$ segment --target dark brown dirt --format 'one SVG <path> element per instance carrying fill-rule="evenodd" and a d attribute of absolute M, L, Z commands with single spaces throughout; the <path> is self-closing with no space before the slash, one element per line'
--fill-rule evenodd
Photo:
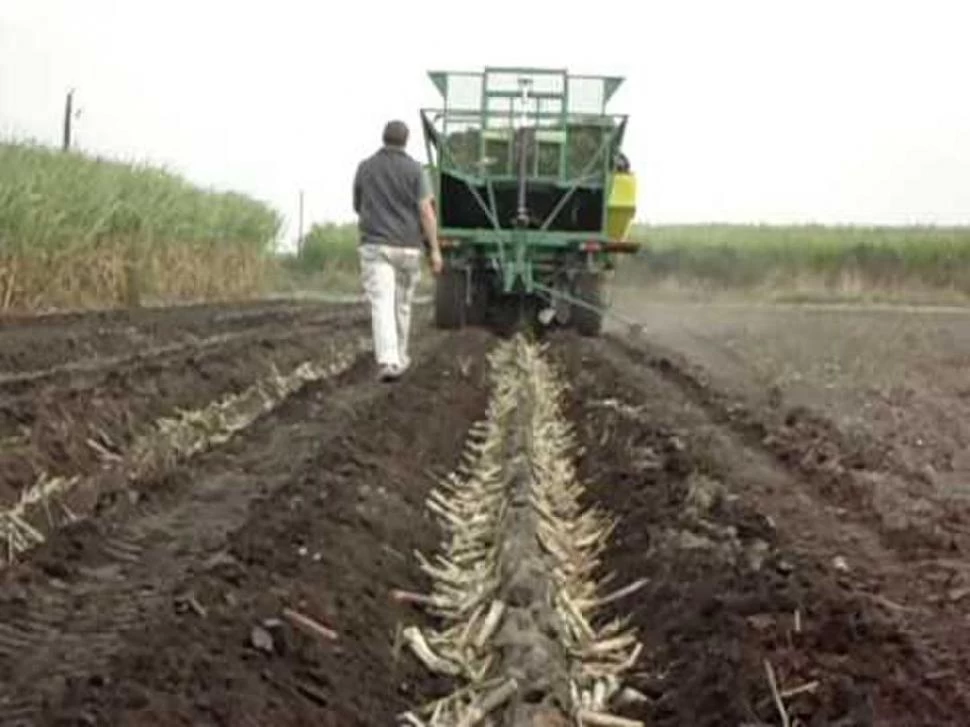
<path fill-rule="evenodd" d="M 806 409 L 823 416 L 845 433 L 859 433 L 925 479 L 941 497 L 965 502 L 970 496 L 970 390 L 966 373 L 970 360 L 970 308 L 890 305 L 768 305 L 712 302 L 704 305 L 654 299 L 642 288 L 615 291 L 619 309 L 641 323 L 652 345 L 674 350 L 705 369 L 709 379 L 720 391 L 739 393 L 764 405 Z"/>
<path fill-rule="evenodd" d="M 304 361 L 319 359 L 331 338 L 367 335 L 365 313 L 358 308 L 333 311 L 317 308 L 312 316 L 306 310 L 302 317 L 289 316 L 285 321 L 266 323 L 265 319 L 284 314 L 274 308 L 260 317 L 254 309 L 250 318 L 260 325 L 225 338 L 211 336 L 160 355 L 155 349 L 139 353 L 120 364 L 100 366 L 86 371 L 62 371 L 55 375 L 0 384 L 0 506 L 13 502 L 24 488 L 33 484 L 42 476 L 68 476 L 92 473 L 102 462 L 105 451 L 116 456 L 127 447 L 135 436 L 145 433 L 157 417 L 174 415 L 179 409 L 196 409 L 226 395 L 238 393 L 276 370 L 285 374 Z M 181 327 L 187 314 L 183 310 L 171 323 L 169 339 L 185 335 Z M 34 335 L 35 346 L 42 348 L 49 342 L 42 334 L 47 330 L 43 326 Z M 159 319 L 150 323 L 160 331 L 166 330 Z M 206 322 L 213 314 L 205 308 L 200 313 Z M 200 328 L 206 324 L 197 322 L 188 326 Z"/>
<path fill-rule="evenodd" d="M 777 710 L 769 692 L 765 660 L 772 665 L 782 691 L 815 685 L 787 701 L 789 714 L 810 725 L 917 725 L 960 724 L 970 704 L 970 627 L 952 599 L 961 585 L 917 576 L 908 565 L 906 546 L 897 540 L 893 551 L 868 517 L 846 518 L 826 504 L 828 493 L 818 491 L 818 473 L 791 452 L 819 446 L 822 429 L 802 441 L 766 435 L 764 444 L 751 443 L 750 431 L 757 414 L 737 409 L 737 422 L 672 370 L 669 359 L 654 360 L 618 345 L 589 345 L 566 348 L 562 358 L 577 386 L 569 408 L 582 433 L 582 473 L 590 483 L 590 499 L 622 517 L 607 563 L 621 582 L 648 576 L 651 584 L 624 605 L 648 644 L 637 685 L 654 700 L 639 716 L 652 725 L 778 724 Z M 619 413 L 607 400 L 635 407 L 633 413 Z M 824 442 L 830 451 L 839 452 L 838 437 Z M 761 425 L 768 429 L 773 419 L 766 415 Z"/>
<path fill-rule="evenodd" d="M 487 336 L 472 334 L 428 341 L 408 379 L 393 386 L 375 384 L 366 359 L 337 384 L 311 387 L 221 453 L 210 454 L 159 483 L 141 488 L 148 498 L 129 508 L 123 501 L 93 525 L 65 531 L 30 561 L 7 574 L 0 619 L 17 627 L 0 631 L 0 705 L 11 704 L 0 716 L 31 715 L 38 724 L 306 724 L 347 725 L 385 723 L 436 684 L 405 658 L 393 665 L 389 651 L 399 619 L 415 617 L 390 607 L 388 592 L 395 587 L 419 589 L 425 586 L 411 556 L 414 547 L 433 551 L 438 536 L 423 506 L 433 472 L 442 473 L 457 463 L 467 429 L 485 408 L 482 356 Z M 283 626 L 283 639 L 270 655 L 252 647 L 251 632 L 289 606 L 339 632 L 335 643 Z M 469 357 L 473 365 L 462 374 L 462 356 Z M 108 531 L 113 545 L 103 546 Z"/>
<path fill-rule="evenodd" d="M 886 544 L 910 560 L 953 555 L 970 547 L 970 503 L 955 500 L 937 490 L 930 475 L 912 465 L 903 454 L 862 427 L 840 428 L 819 409 L 787 404 L 780 396 L 768 403 L 719 389 L 709 371 L 673 350 L 648 343 L 633 344 L 611 336 L 615 346 L 671 383 L 719 423 L 736 431 L 745 446 L 771 453 L 780 463 L 812 483 L 817 495 L 847 518 L 868 524 L 880 534 Z"/>
<path fill-rule="evenodd" d="M 183 345 L 197 346 L 207 338 L 241 332 L 267 326 L 288 327 L 325 310 L 338 311 L 357 306 L 288 301 L 227 304 L 207 304 L 97 312 L 62 313 L 39 316 L 0 316 L 0 383 L 11 374 L 45 370 L 54 367 L 141 354 L 161 347 Z"/>
<path fill-rule="evenodd" d="M 390 603 L 389 589 L 426 590 L 412 551 L 436 552 L 439 535 L 423 504 L 432 476 L 454 467 L 470 425 L 483 414 L 486 401 L 483 354 L 494 340 L 478 330 L 446 335 L 421 331 L 416 366 L 405 380 L 391 386 L 374 384 L 367 356 L 337 380 L 309 387 L 228 444 L 154 480 L 106 494 L 96 518 L 61 531 L 31 558 L 0 576 L 0 723 L 30 725 L 391 725 L 397 713 L 449 689 L 423 669 L 406 650 L 394 655 L 395 628 L 422 620 L 421 613 Z M 590 500 L 621 518 L 602 567 L 616 574 L 616 585 L 646 577 L 649 585 L 614 607 L 639 628 L 645 648 L 631 680 L 650 700 L 629 714 L 651 725 L 780 725 L 765 666 L 770 665 L 790 716 L 802 725 L 960 725 L 970 709 L 970 569 L 964 565 L 969 521 L 951 501 L 943 508 L 928 478 L 894 447 L 838 423 L 812 407 L 793 408 L 722 386 L 716 376 L 658 346 L 649 338 L 634 345 L 554 335 L 550 351 L 573 384 L 566 404 L 583 449 L 579 462 Z M 288 606 L 337 631 L 336 641 L 310 635 L 280 617 Z"/>

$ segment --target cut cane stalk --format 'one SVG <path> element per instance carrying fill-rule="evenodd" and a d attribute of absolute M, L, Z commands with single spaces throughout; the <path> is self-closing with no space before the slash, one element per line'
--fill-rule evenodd
<path fill-rule="evenodd" d="M 580 724 L 592 727 L 645 727 L 645 723 L 641 721 L 613 715 L 585 708 L 581 708 L 577 713 L 577 719 Z"/>
<path fill-rule="evenodd" d="M 460 650 L 464 651 L 475 628 L 484 611 L 484 605 L 480 605 L 475 608 L 470 617 L 460 631 L 457 641 L 457 645 Z"/>
<path fill-rule="evenodd" d="M 330 640 L 334 640 L 338 639 L 338 633 L 315 620 L 301 613 L 289 608 L 283 608 L 283 615 L 293 624 L 320 637 Z"/>
<path fill-rule="evenodd" d="M 587 601 L 588 605 L 592 607 L 600 607 L 621 599 L 633 594 L 645 586 L 649 583 L 649 579 L 641 579 L 632 583 L 605 596 Z"/>
<path fill-rule="evenodd" d="M 484 647 L 485 643 L 492 637 L 499 625 L 505 610 L 505 604 L 501 601 L 495 599 L 492 603 L 480 630 L 475 638 L 474 645 L 480 650 Z"/>
<path fill-rule="evenodd" d="M 480 667 L 477 671 L 473 671 L 471 677 L 474 682 L 481 682 L 489 671 L 490 670 L 495 658 L 494 653 L 488 653 L 482 662 Z"/>
<path fill-rule="evenodd" d="M 449 608 L 453 606 L 453 602 L 449 599 L 438 596 L 429 596 L 397 589 L 391 591 L 391 599 L 397 602 L 431 606 L 439 608 Z"/>
<path fill-rule="evenodd" d="M 441 723 L 444 710 L 453 707 L 463 699 L 472 695 L 476 692 L 491 689 L 503 683 L 505 679 L 497 678 L 488 681 L 459 688 L 447 696 L 432 701 L 416 710 L 408 712 L 412 714 L 416 711 L 420 714 L 428 715 L 431 724 Z"/>
<path fill-rule="evenodd" d="M 418 627 L 406 627 L 402 635 L 405 641 L 411 648 L 419 660 L 431 671 L 452 676 L 459 676 L 462 670 L 460 666 L 434 653 L 425 640 L 423 635 Z"/>
<path fill-rule="evenodd" d="M 619 693 L 616 698 L 617 706 L 639 705 L 650 702 L 649 698 L 637 690 L 630 687 L 624 687 Z"/>
<path fill-rule="evenodd" d="M 591 704 L 591 708 L 598 711 L 604 710 L 608 697 L 606 679 L 600 679 L 595 682 L 592 692 Z"/>
<path fill-rule="evenodd" d="M 477 727 L 489 714 L 509 701 L 519 688 L 517 682 L 514 678 L 510 678 L 501 686 L 488 693 L 469 709 L 458 723 L 457 727 Z"/>
<path fill-rule="evenodd" d="M 42 543 L 44 540 L 44 536 L 24 519 L 16 513 L 10 512 L 8 516 L 11 522 L 21 531 L 26 534 L 29 538 L 38 543 Z"/>
<path fill-rule="evenodd" d="M 566 611 L 575 621 L 585 639 L 592 642 L 595 638 L 595 633 L 586 620 L 580 611 L 565 592 L 559 594 Z"/>
<path fill-rule="evenodd" d="M 636 643 L 626 660 L 622 664 L 621 671 L 626 671 L 632 669 L 639 657 L 642 650 L 642 643 Z"/>
<path fill-rule="evenodd" d="M 604 696 L 606 705 L 610 702 L 620 693 L 622 686 L 621 682 L 617 676 L 609 676 L 601 678 L 601 681 L 604 686 Z"/>
<path fill-rule="evenodd" d="M 568 640 L 568 644 L 574 652 L 578 651 L 578 645 L 585 643 L 586 636 L 582 628 L 577 622 L 573 615 L 561 604 L 556 607 L 558 618 L 565 628 Z"/>
<path fill-rule="evenodd" d="M 584 654 L 596 655 L 605 654 L 616 651 L 620 651 L 636 643 L 635 637 L 630 634 L 626 634 L 601 641 L 595 642 L 584 649 Z"/>

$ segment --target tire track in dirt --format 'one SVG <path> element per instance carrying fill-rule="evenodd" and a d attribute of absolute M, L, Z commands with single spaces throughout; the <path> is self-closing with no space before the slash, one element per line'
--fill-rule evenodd
<path fill-rule="evenodd" d="M 206 682 L 212 696 L 197 704 L 193 723 L 207 720 L 208 706 L 223 688 L 239 704 L 223 705 L 237 715 L 232 724 L 267 724 L 258 714 L 247 715 L 246 703 L 264 693 L 266 684 L 232 694 L 232 678 L 239 665 L 222 654 L 244 645 L 256 618 L 246 616 L 236 639 L 219 641 L 223 608 L 234 612 L 252 605 L 248 600 L 272 598 L 276 590 L 267 582 L 245 593 L 232 587 L 247 580 L 258 562 L 268 557 L 271 577 L 285 577 L 295 562 L 316 567 L 352 556 L 365 564 L 377 554 L 339 552 L 301 556 L 292 540 L 307 537 L 367 537 L 346 533 L 347 524 L 371 516 L 364 509 L 388 504 L 359 497 L 341 471 L 380 456 L 380 444 L 369 458 L 365 453 L 382 417 L 394 423 L 401 448 L 410 436 L 411 415 L 420 411 L 419 421 L 438 442 L 415 441 L 417 460 L 398 469 L 399 476 L 424 477 L 410 469 L 438 463 L 422 449 L 440 450 L 480 405 L 476 397 L 469 399 L 463 417 L 438 418 L 432 398 L 437 394 L 455 399 L 455 393 L 475 385 L 455 373 L 461 348 L 446 339 L 434 337 L 419 344 L 410 378 L 393 386 L 375 384 L 368 356 L 334 382 L 310 387 L 230 445 L 203 457 L 162 480 L 139 486 L 139 500 L 116 499 L 98 520 L 58 535 L 30 561 L 5 577 L 0 602 L 0 622 L 24 625 L 13 632 L 0 632 L 0 722 L 29 715 L 24 725 L 61 723 L 57 717 L 103 724 L 110 714 L 121 720 L 129 707 L 170 699 L 169 710 L 155 715 L 164 723 L 176 722 L 177 702 L 194 694 L 197 675 L 174 665 L 211 646 L 205 657 L 228 660 Z M 380 555 L 385 577 L 397 578 L 397 555 Z M 156 693 L 149 687 L 156 679 L 193 682 Z M 318 531 L 319 518 L 331 521 L 336 533 Z M 334 490 L 325 481 L 334 477 L 352 487 Z M 209 588 L 218 585 L 229 599 L 216 601 Z M 355 608 L 361 593 L 352 589 L 344 594 Z M 403 521 L 392 526 L 402 533 L 414 524 Z M 395 501 L 392 483 L 386 483 L 389 501 Z M 483 342 L 471 340 L 472 355 Z M 268 710 L 279 699 L 269 694 Z M 385 633 L 374 633 L 373 640 L 386 639 Z M 403 491 L 404 503 L 415 495 Z"/>
<path fill-rule="evenodd" d="M 32 384 L 18 395 L 3 395 L 0 399 L 0 435 L 13 433 L 18 426 L 26 431 L 19 437 L 8 437 L 0 448 L 0 504 L 10 504 L 22 489 L 35 484 L 40 477 L 86 475 L 101 465 L 104 456 L 117 456 L 149 423 L 178 409 L 196 409 L 200 404 L 239 390 L 272 373 L 273 367 L 285 371 L 314 356 L 334 338 L 348 337 L 358 329 L 364 333 L 367 318 L 357 310 L 327 317 L 293 329 L 268 330 L 201 350 L 191 347 L 161 359 L 150 356 L 126 366 L 67 376 L 65 381 Z"/>
<path fill-rule="evenodd" d="M 356 367 L 331 383 L 315 385 L 255 427 L 238 442 L 158 482 L 142 483 L 136 503 L 122 499 L 98 520 L 65 530 L 34 556 L 33 563 L 17 570 L 28 575 L 27 583 L 15 585 L 16 596 L 0 605 L 7 628 L 0 636 L 0 673 L 4 678 L 0 693 L 0 722 L 36 715 L 46 702 L 56 702 L 66 689 L 98 676 L 132 631 L 152 622 L 153 615 L 171 608 L 179 596 L 170 589 L 207 553 L 216 552 L 230 531 L 244 523 L 251 500 L 268 496 L 292 477 L 292 472 L 265 466 L 267 460 L 278 466 L 278 452 L 287 451 L 290 461 L 304 466 L 319 442 L 315 434 L 334 436 L 348 407 L 358 406 L 382 393 L 370 382 L 368 361 L 363 356 Z M 302 417 L 316 417 L 313 427 L 307 427 Z M 20 580 L 12 573 L 7 582 Z"/>
<path fill-rule="evenodd" d="M 286 339 L 304 335 L 316 328 L 327 327 L 337 321 L 345 322 L 349 325 L 365 323 L 369 320 L 365 312 L 353 311 L 356 315 L 339 311 L 329 311 L 325 313 L 284 322 L 296 325 L 281 328 L 281 320 L 226 333 L 207 333 L 200 337 L 144 348 L 138 352 L 78 359 L 58 365 L 41 369 L 23 370 L 0 374 L 0 389 L 9 395 L 17 395 L 42 383 L 71 382 L 76 386 L 97 384 L 99 379 L 96 375 L 118 368 L 134 369 L 148 364 L 161 365 L 175 361 L 180 355 L 189 352 L 201 352 L 246 343 L 257 343 L 262 339 Z M 81 384 L 78 378 L 93 375 Z"/>
<path fill-rule="evenodd" d="M 877 533 L 884 545 L 906 561 L 925 564 L 935 562 L 944 569 L 958 554 L 970 552 L 970 504 L 941 497 L 927 474 L 909 467 L 893 450 L 861 432 L 845 433 L 821 414 L 802 406 L 782 408 L 779 401 L 769 406 L 753 404 L 736 395 L 729 395 L 711 385 L 702 369 L 673 352 L 644 342 L 631 343 L 609 336 L 610 343 L 626 357 L 665 378 L 718 423 L 734 431 L 744 445 L 772 457 L 784 469 L 811 484 L 818 496 L 845 518 L 851 519 Z"/>
<path fill-rule="evenodd" d="M 96 472 L 87 477 L 55 478 L 38 483 L 12 508 L 0 511 L 0 531 L 9 545 L 6 562 L 18 559 L 65 523 L 75 523 L 88 517 L 109 497 L 125 490 L 126 483 L 154 478 L 169 469 L 232 438 L 287 400 L 309 383 L 329 379 L 345 371 L 357 361 L 365 340 L 356 342 L 344 340 L 328 341 L 328 351 L 302 363 L 291 371 L 261 379 L 245 390 L 208 403 L 205 407 L 155 421 L 153 430 L 137 438 L 130 447 L 108 461 Z"/>
<path fill-rule="evenodd" d="M 942 496 L 927 471 L 913 467 L 890 445 L 879 441 L 861 431 L 843 432 L 827 417 L 804 406 L 784 407 L 780 398 L 769 395 L 763 403 L 729 394 L 711 384 L 708 372 L 676 352 L 647 341 L 630 342 L 611 335 L 607 339 L 630 358 L 658 373 L 683 391 L 694 403 L 705 409 L 712 418 L 737 433 L 745 444 L 776 459 L 781 466 L 813 484 L 820 496 L 847 516 L 877 531 L 888 547 L 897 551 L 900 557 L 915 561 L 953 557 L 957 552 L 970 552 L 970 504 Z"/>
<path fill-rule="evenodd" d="M 252 301 L 247 303 L 209 304 L 20 316 L 0 316 L 0 376 L 55 368 L 86 360 L 93 364 L 97 359 L 128 356 L 132 349 L 142 350 L 181 343 L 191 344 L 214 334 L 230 334 L 258 327 L 275 325 L 284 327 L 321 314 L 344 314 L 361 306 L 290 301 Z"/>
<path fill-rule="evenodd" d="M 7 639 L 0 639 L 0 673 L 4 678 L 0 693 L 0 722 L 33 718 L 47 701 L 54 700 L 75 683 L 97 678 L 129 633 L 151 623 L 153 614 L 175 606 L 180 595 L 170 590 L 204 554 L 218 548 L 228 532 L 245 519 L 249 501 L 275 486 L 270 473 L 260 466 L 265 451 L 290 446 L 295 462 L 305 458 L 314 440 L 299 436 L 300 420 L 293 415 L 319 407 L 320 396 L 332 395 L 334 410 L 360 397 L 361 366 L 328 384 L 317 385 L 254 428 L 237 443 L 199 463 L 199 471 L 184 467 L 159 482 L 141 483 L 141 490 L 113 505 L 100 519 L 65 529 L 33 556 L 30 566 L 16 569 L 29 577 L 14 587 L 15 598 L 5 598 L 0 610 L 7 625 Z M 234 454 L 244 474 L 220 470 L 219 465 Z M 321 425 L 336 426 L 339 415 L 323 416 Z"/>
<path fill-rule="evenodd" d="M 580 425 L 587 453 L 582 466 L 595 501 L 624 514 L 608 561 L 621 579 L 650 578 L 632 620 L 649 644 L 638 687 L 654 699 L 637 716 L 654 725 L 778 723 L 778 711 L 768 685 L 765 660 L 771 665 L 782 690 L 796 690 L 786 701 L 789 714 L 806 724 L 879 725 L 961 724 L 970 700 L 964 677 L 970 667 L 970 633 L 960 608 L 945 597 L 947 588 L 925 582 L 864 516 L 846 516 L 821 495 L 812 475 L 751 438 L 747 428 L 733 429 L 730 419 L 669 373 L 664 364 L 646 365 L 642 352 L 609 341 L 560 347 L 561 357 L 576 385 L 570 412 Z"/>

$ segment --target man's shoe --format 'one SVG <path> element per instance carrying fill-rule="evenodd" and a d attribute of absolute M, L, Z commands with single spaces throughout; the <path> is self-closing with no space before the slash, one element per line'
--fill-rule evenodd
<path fill-rule="evenodd" d="M 384 364 L 379 367 L 378 374 L 378 379 L 383 382 L 387 382 L 396 379 L 398 375 L 396 367 L 390 364 Z"/>

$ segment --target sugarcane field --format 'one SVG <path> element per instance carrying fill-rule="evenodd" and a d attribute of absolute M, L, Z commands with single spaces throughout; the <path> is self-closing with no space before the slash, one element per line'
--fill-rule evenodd
<path fill-rule="evenodd" d="M 0 13 L 0 727 L 930 727 L 970 725 L 970 148 L 963 17 L 890 7 L 750 7 L 706 1 L 596 8 L 584 18 L 551 4 L 497 1 L 459 33 L 453 6 L 313 5 L 11 0 Z"/>

